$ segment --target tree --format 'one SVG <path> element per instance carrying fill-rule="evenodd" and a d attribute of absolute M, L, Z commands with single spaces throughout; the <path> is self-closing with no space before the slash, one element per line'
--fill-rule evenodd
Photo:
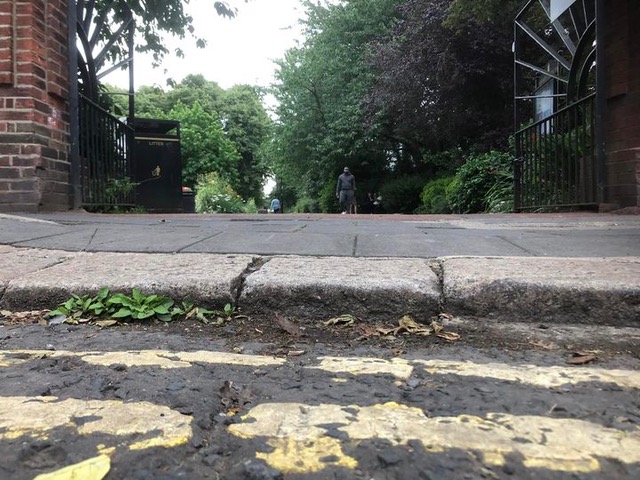
<path fill-rule="evenodd" d="M 451 0 L 406 0 L 400 10 L 400 19 L 386 38 L 380 38 L 374 48 L 372 62 L 377 73 L 377 80 L 367 99 L 369 122 L 383 121 L 385 134 L 399 141 L 418 157 L 427 157 L 428 152 L 437 152 L 458 146 L 475 146 L 485 149 L 505 141 L 511 122 L 512 82 L 511 25 L 481 24 L 470 18 L 457 17 L 455 30 L 446 26 L 450 13 Z"/>
<path fill-rule="evenodd" d="M 197 176 L 214 170 L 246 200 L 253 198 L 258 203 L 262 200 L 262 183 L 269 170 L 262 152 L 263 144 L 269 137 L 272 123 L 262 104 L 260 91 L 248 85 L 235 86 L 225 91 L 216 82 L 208 81 L 201 75 L 187 75 L 182 81 L 166 91 L 157 87 L 141 87 L 136 94 L 136 117 L 165 118 L 181 121 L 185 185 L 194 186 Z M 108 96 L 121 100 L 121 96 Z"/>
<path fill-rule="evenodd" d="M 130 9 L 134 16 L 137 31 L 142 40 L 136 47 L 137 52 L 150 52 L 158 64 L 169 51 L 165 45 L 162 36 L 168 34 L 183 38 L 188 34 L 195 38 L 197 46 L 202 47 L 206 46 L 206 41 L 198 37 L 193 26 L 193 18 L 186 13 L 184 7 L 188 0 L 78 0 L 90 13 L 89 18 L 122 18 L 126 9 Z M 218 15 L 230 18 L 236 16 L 237 8 L 227 1 L 214 1 L 212 6 Z M 124 51 L 124 37 L 116 42 L 110 53 L 114 59 L 120 59 Z M 103 40 L 106 44 L 114 33 L 109 28 L 103 31 Z M 183 53 L 179 51 L 174 52 L 179 56 Z"/>
<path fill-rule="evenodd" d="M 274 94 L 279 101 L 274 143 L 271 148 L 275 173 L 279 181 L 296 187 L 299 197 L 307 196 L 315 200 L 333 190 L 326 185 L 335 183 L 336 174 L 347 164 L 359 178 L 375 177 L 377 170 L 388 161 L 385 153 L 363 123 L 362 99 L 372 84 L 374 79 L 366 61 L 368 53 L 368 42 L 384 31 L 392 20 L 397 0 L 353 0 L 348 2 L 322 5 L 311 2 L 304 2 L 308 17 L 305 24 L 306 40 L 302 46 L 289 50 L 278 64 Z"/>
<path fill-rule="evenodd" d="M 227 136 L 222 128 L 222 122 L 215 112 L 206 112 L 198 102 L 188 106 L 179 102 L 168 113 L 166 118 L 180 121 L 183 184 L 192 188 L 195 187 L 199 176 L 205 175 L 214 171 L 234 188 L 238 183 L 238 164 L 240 157 L 235 145 Z"/>
<path fill-rule="evenodd" d="M 238 182 L 236 186 L 236 192 L 245 199 L 253 198 L 258 204 L 263 197 L 262 185 L 269 170 L 262 150 L 271 133 L 272 121 L 268 116 L 262 103 L 259 91 L 254 87 L 247 85 L 237 85 L 225 91 L 221 99 L 220 109 L 223 128 L 229 139 L 235 144 L 240 156 L 240 160 L 238 164 Z"/>

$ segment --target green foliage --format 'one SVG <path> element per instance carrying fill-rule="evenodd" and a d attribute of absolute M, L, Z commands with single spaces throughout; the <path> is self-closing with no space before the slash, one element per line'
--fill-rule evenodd
<path fill-rule="evenodd" d="M 103 288 L 94 296 L 85 295 L 81 296 L 74 294 L 67 300 L 55 309 L 48 313 L 47 317 L 56 317 L 61 315 L 75 319 L 86 317 L 95 317 L 109 311 L 108 305 L 106 303 L 109 293 L 109 289 Z"/>
<path fill-rule="evenodd" d="M 227 138 L 234 143 L 240 156 L 237 166 L 238 177 L 233 188 L 245 199 L 254 199 L 257 203 L 263 199 L 262 184 L 269 170 L 262 145 L 271 138 L 272 122 L 266 112 L 261 100 L 261 93 L 254 87 L 246 85 L 236 85 L 225 91 L 219 109 Z"/>
<path fill-rule="evenodd" d="M 188 301 L 183 301 L 178 305 L 170 298 L 156 294 L 144 295 L 139 289 L 132 289 L 131 296 L 123 293 L 111 293 L 108 288 L 103 288 L 94 296 L 74 294 L 68 299 L 46 315 L 50 318 L 63 317 L 66 323 L 77 323 L 81 321 L 93 321 L 106 317 L 117 321 L 124 320 L 136 320 L 155 319 L 166 322 L 179 318 L 193 318 L 209 324 L 209 315 L 221 313 L 219 312 L 196 306 Z M 223 316 L 230 318 L 234 312 L 233 308 L 226 304 Z"/>
<path fill-rule="evenodd" d="M 107 182 L 105 189 L 105 193 L 108 200 L 112 203 L 116 203 L 120 199 L 127 196 L 132 193 L 138 184 L 128 177 L 124 177 L 122 178 L 110 178 Z"/>
<path fill-rule="evenodd" d="M 111 296 L 106 302 L 108 307 L 112 307 L 111 317 L 117 319 L 121 319 L 129 318 L 135 320 L 141 320 L 155 316 L 158 319 L 162 321 L 171 321 L 172 317 L 169 309 L 174 305 L 174 301 L 166 297 L 154 294 L 147 296 L 143 295 L 139 290 L 133 289 L 130 296 L 121 293 L 117 293 Z"/>
<path fill-rule="evenodd" d="M 196 189 L 195 202 L 196 212 L 201 213 L 257 213 L 256 203 L 251 200 L 245 203 L 242 199 L 225 180 L 220 177 L 217 173 L 213 172 L 200 177 Z"/>
<path fill-rule="evenodd" d="M 417 176 L 403 176 L 384 183 L 380 190 L 384 210 L 388 213 L 403 213 L 407 214 L 412 213 L 420 207 L 420 197 L 424 184 L 424 180 Z"/>
<path fill-rule="evenodd" d="M 217 83 L 205 79 L 203 75 L 187 75 L 182 81 L 167 91 L 157 87 L 141 87 L 136 94 L 136 112 L 139 117 L 164 118 L 181 121 L 181 141 L 183 164 L 183 184 L 193 188 L 199 176 L 214 171 L 227 181 L 238 194 L 246 200 L 252 199 L 257 203 L 263 203 L 262 182 L 270 171 L 265 146 L 271 138 L 272 123 L 262 103 L 263 92 L 255 86 L 238 85 L 224 91 Z"/>
<path fill-rule="evenodd" d="M 505 205 L 501 202 L 508 200 L 505 196 L 508 191 L 507 185 L 509 177 L 513 179 L 513 157 L 508 153 L 494 151 L 484 154 L 472 154 L 466 158 L 465 164 L 459 168 L 456 174 L 456 180 L 450 184 L 447 193 L 447 198 L 453 213 L 474 213 L 487 211 L 489 207 L 488 201 L 492 203 L 492 208 L 498 208 L 498 205 Z M 502 186 L 493 188 L 496 184 Z"/>
<path fill-rule="evenodd" d="M 421 200 L 420 213 L 433 214 L 446 214 L 451 212 L 447 199 L 447 189 L 454 180 L 455 177 L 446 177 L 444 178 L 434 179 L 425 185 L 421 193 Z"/>
<path fill-rule="evenodd" d="M 133 12 L 137 34 L 142 40 L 137 43 L 136 50 L 140 52 L 151 52 L 156 63 L 160 63 L 163 57 L 169 53 L 163 38 L 167 33 L 182 39 L 188 34 L 194 37 L 198 47 L 202 48 L 207 45 L 204 39 L 197 37 L 193 24 L 193 18 L 185 10 L 184 6 L 190 2 L 181 0 L 126 0 L 126 2 L 116 2 L 109 0 L 98 0 L 94 2 L 80 2 L 87 4 L 87 8 L 95 7 L 90 16 L 95 19 L 103 13 L 107 19 L 123 17 L 123 3 Z M 126 53 L 125 43 L 126 36 L 115 37 L 115 32 L 106 31 L 101 39 L 105 43 L 113 38 L 114 43 L 110 50 L 110 57 L 112 61 L 123 60 Z M 213 1 L 213 7 L 218 15 L 229 17 L 235 16 L 237 10 L 225 1 Z M 183 55 L 179 49 L 174 52 L 178 57 Z"/>
<path fill-rule="evenodd" d="M 449 13 L 444 23 L 446 27 L 455 28 L 462 28 L 466 22 L 472 19 L 481 24 L 511 23 L 519 8 L 525 3 L 521 0 L 451 0 L 449 7 Z"/>
<path fill-rule="evenodd" d="M 373 170 L 387 161 L 380 143 L 368 130 L 363 121 L 364 115 L 362 101 L 375 80 L 368 63 L 368 42 L 387 29 L 393 21 L 393 12 L 399 0 L 353 0 L 348 2 L 304 2 L 308 17 L 304 23 L 306 39 L 303 45 L 288 51 L 283 59 L 279 60 L 274 93 L 279 105 L 276 112 L 278 116 L 274 141 L 268 151 L 274 173 L 282 184 L 294 186 L 297 196 L 319 199 L 327 178 L 331 178 L 347 164 L 354 167 L 366 158 Z M 324 200 L 320 200 L 322 211 L 330 208 Z"/>
<path fill-rule="evenodd" d="M 296 213 L 316 213 L 320 211 L 319 208 L 318 201 L 309 197 L 300 197 L 294 206 L 293 211 Z"/>
<path fill-rule="evenodd" d="M 227 136 L 223 130 L 221 119 L 213 112 L 206 112 L 198 101 L 188 106 L 179 101 L 168 114 L 168 118 L 180 121 L 181 141 L 181 150 L 183 165 L 183 185 L 194 188 L 198 178 L 211 172 L 217 172 L 228 182 L 233 185 L 238 182 L 238 164 L 240 157 L 235 145 Z"/>
<path fill-rule="evenodd" d="M 324 213 L 337 213 L 341 211 L 341 208 L 338 200 L 335 195 L 336 183 L 337 176 L 336 179 L 331 179 L 327 182 L 325 184 L 320 193 L 318 201 L 319 205 L 320 211 Z"/>

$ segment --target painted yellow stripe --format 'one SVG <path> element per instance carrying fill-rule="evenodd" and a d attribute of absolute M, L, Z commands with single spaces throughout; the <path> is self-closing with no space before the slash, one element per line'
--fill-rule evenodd
<path fill-rule="evenodd" d="M 576 384 L 584 382 L 600 382 L 611 383 L 626 388 L 640 388 L 640 371 L 615 369 L 608 369 L 584 366 L 577 367 L 524 365 L 512 365 L 500 363 L 477 363 L 466 361 L 420 360 L 414 360 L 414 364 L 423 366 L 429 374 L 439 374 L 480 377 L 509 381 L 546 388 L 559 386 L 567 384 Z"/>
<path fill-rule="evenodd" d="M 114 364 L 123 364 L 130 367 L 139 366 L 155 366 L 166 369 L 191 367 L 193 363 L 204 363 L 249 366 L 277 366 L 285 363 L 287 359 L 264 356 L 236 354 L 232 353 L 208 351 L 176 352 L 165 350 L 122 351 L 106 352 L 100 352 L 82 351 L 76 352 L 60 350 L 53 351 L 43 350 L 13 350 L 0 352 L 0 367 L 5 367 L 40 358 L 78 357 L 89 364 L 106 366 Z"/>
<path fill-rule="evenodd" d="M 336 357 L 326 356 L 317 358 L 319 364 L 303 367 L 309 369 L 317 369 L 332 373 L 343 373 L 355 375 L 365 375 L 388 374 L 400 379 L 408 379 L 419 368 L 432 375 L 451 375 L 488 378 L 547 388 L 570 384 L 593 382 L 601 382 L 614 384 L 624 388 L 640 388 L 640 370 L 609 369 L 587 366 L 559 366 L 513 365 L 501 363 L 478 363 L 469 361 L 431 360 L 408 360 L 400 358 L 384 359 L 369 357 Z M 155 366 L 166 369 L 191 367 L 193 363 L 221 364 L 258 367 L 278 366 L 286 363 L 287 359 L 268 356 L 250 355 L 210 351 L 176 352 L 165 350 L 149 350 L 104 352 L 86 351 L 11 350 L 0 352 L 0 368 L 7 368 L 20 363 L 41 358 L 75 356 L 90 364 L 106 366 L 118 363 L 131 367 L 140 366 Z"/>
<path fill-rule="evenodd" d="M 310 366 L 306 368 L 318 369 L 333 373 L 347 373 L 355 375 L 384 374 L 388 374 L 403 379 L 409 378 L 412 374 L 413 368 L 406 360 L 399 358 L 395 358 L 388 360 L 376 358 L 362 357 L 319 357 L 320 363 L 316 366 Z"/>
<path fill-rule="evenodd" d="M 329 465 L 337 465 L 355 467 L 354 459 L 344 454 L 334 438 L 329 437 L 322 425 L 339 424 L 338 430 L 346 434 L 351 444 L 373 439 L 386 439 L 393 445 L 406 445 L 409 440 L 419 440 L 428 451 L 439 452 L 456 449 L 482 453 L 484 462 L 491 465 L 503 465 L 507 455 L 515 454 L 521 456 L 525 466 L 567 472 L 597 472 L 600 467 L 598 456 L 629 464 L 640 462 L 640 429 L 622 431 L 575 419 L 558 419 L 536 416 L 520 416 L 497 413 L 490 413 L 483 417 L 468 415 L 428 418 L 421 409 L 394 403 L 381 404 L 363 407 L 355 405 L 344 406 L 327 404 L 312 406 L 296 403 L 272 403 L 255 406 L 243 418 L 243 423 L 228 426 L 230 433 L 242 438 L 266 437 L 273 451 L 260 457 L 285 473 L 316 472 Z M 318 445 L 324 446 L 328 442 L 335 463 L 319 460 L 327 456 Z"/>

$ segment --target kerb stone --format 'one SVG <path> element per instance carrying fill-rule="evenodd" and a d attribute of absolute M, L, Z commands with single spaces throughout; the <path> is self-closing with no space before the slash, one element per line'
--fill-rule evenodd
<path fill-rule="evenodd" d="M 440 298 L 438 278 L 430 268 L 428 260 L 422 259 L 327 257 L 276 257 L 271 259 L 258 270 L 246 278 L 239 303 L 244 313 L 255 314 L 277 312 L 302 319 L 324 319 L 343 314 L 351 314 L 368 321 L 396 319 L 402 314 L 413 314 L 417 320 L 425 320 L 439 312 Z"/>

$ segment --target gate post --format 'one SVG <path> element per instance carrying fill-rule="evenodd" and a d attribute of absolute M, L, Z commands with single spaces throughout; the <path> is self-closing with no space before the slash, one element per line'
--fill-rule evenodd
<path fill-rule="evenodd" d="M 70 209 L 72 197 L 69 152 L 69 113 L 67 19 L 67 0 L 0 0 L 0 212 L 30 212 Z"/>

